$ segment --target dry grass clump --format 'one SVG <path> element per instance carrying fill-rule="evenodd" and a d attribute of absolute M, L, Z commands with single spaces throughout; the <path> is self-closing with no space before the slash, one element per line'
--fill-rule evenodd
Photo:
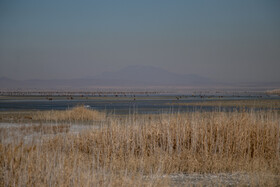
<path fill-rule="evenodd" d="M 16 140 L 20 139 L 20 140 L 24 139 L 24 137 L 28 139 L 29 136 L 33 136 L 35 135 L 39 136 L 46 135 L 55 135 L 61 133 L 68 133 L 70 129 L 70 125 L 62 124 L 55 125 L 51 124 L 37 124 L 35 125 L 21 125 L 9 127 L 0 127 L 0 142 L 4 143 L 5 142 L 16 142 Z"/>
<path fill-rule="evenodd" d="M 28 121 L 32 121 L 32 115 L 34 115 L 34 112 L 30 111 L 0 111 L 0 122 L 11 122 L 20 123 Z"/>
<path fill-rule="evenodd" d="M 112 120 L 109 126 L 102 129 L 78 136 L 74 141 L 75 146 L 82 152 L 95 157 L 97 162 L 108 169 L 124 167 L 130 171 L 139 171 L 146 173 L 159 170 L 164 173 L 183 172 L 222 172 L 245 171 L 261 171 L 266 170 L 276 173 L 280 172 L 279 148 L 280 144 L 279 137 L 280 131 L 277 113 L 254 112 L 250 113 L 232 113 L 214 112 L 198 113 L 172 115 L 162 116 L 156 120 L 143 119 L 141 120 L 121 122 L 117 120 Z"/>
<path fill-rule="evenodd" d="M 268 99 L 264 100 L 219 100 L 207 101 L 203 101 L 187 103 L 178 103 L 178 105 L 193 106 L 207 106 L 226 107 L 235 107 L 242 108 L 244 107 L 256 109 L 279 109 L 280 107 L 280 100 L 278 99 Z"/>
<path fill-rule="evenodd" d="M 84 122 L 101 121 L 105 120 L 106 116 L 106 112 L 101 112 L 94 110 L 89 109 L 84 107 L 85 106 L 77 106 L 71 109 L 61 111 L 57 110 L 43 111 L 31 111 L 9 112 L 0 112 L 0 121 L 3 122 L 14 122 L 18 123 L 33 122 Z"/>
<path fill-rule="evenodd" d="M 280 89 L 273 89 L 275 90 L 270 90 L 265 93 L 275 95 L 280 95 Z"/>
<path fill-rule="evenodd" d="M 13 185 L 22 186 L 149 186 L 153 185 L 158 186 L 167 186 L 168 180 L 155 179 L 150 181 L 145 180 L 141 174 L 137 173 L 129 173 L 124 170 L 124 171 L 115 172 L 102 169 L 102 167 L 96 169 L 94 161 L 88 158 L 82 153 L 75 150 L 65 150 L 63 143 L 63 141 L 72 141 L 67 138 L 61 136 L 59 141 L 53 141 L 58 144 L 47 147 L 43 145 L 26 145 L 22 143 L 15 146 L 11 144 L 5 145 L 0 144 L 0 162 L 1 166 L 0 171 L 0 186 L 15 186 Z"/>
<path fill-rule="evenodd" d="M 61 111 L 54 111 L 56 110 L 48 111 L 39 111 L 32 115 L 32 119 L 34 120 L 43 121 L 65 122 L 79 122 L 96 121 L 100 121 L 105 119 L 106 115 L 105 113 L 94 110 L 88 109 L 83 106 L 78 106 L 69 110 Z"/>
<path fill-rule="evenodd" d="M 41 124 L 37 125 L 29 125 L 31 126 L 23 125 L 19 125 L 18 127 L 0 128 L 0 134 L 4 134 L 5 132 L 12 131 L 19 131 L 23 134 L 39 133 L 46 134 L 55 134 L 65 132 L 67 133 L 69 130 L 70 126 L 68 125 L 63 124 L 55 125 L 46 125 Z M 1 132 L 3 131 L 4 133 Z"/>
<path fill-rule="evenodd" d="M 164 114 L 152 116 L 143 116 L 131 115 L 124 118 L 109 117 L 107 123 L 100 128 L 78 134 L 57 135 L 51 139 L 43 139 L 39 142 L 30 144 L 16 143 L 0 143 L 0 177 L 1 185 L 16 185 L 23 186 L 27 185 L 86 186 L 139 186 L 170 185 L 168 178 L 154 178 L 147 180 L 147 176 L 177 173 L 222 173 L 241 172 L 273 174 L 276 178 L 262 184 L 279 185 L 280 163 L 279 155 L 280 141 L 280 121 L 277 112 L 270 111 L 262 112 L 226 112 L 198 112 L 183 114 Z"/>

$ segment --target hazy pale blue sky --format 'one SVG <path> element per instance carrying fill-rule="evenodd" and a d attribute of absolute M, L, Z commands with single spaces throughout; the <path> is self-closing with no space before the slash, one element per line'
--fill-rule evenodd
<path fill-rule="evenodd" d="M 229 81 L 280 81 L 280 0 L 231 0 L 207 0 L 203 1 L 199 0 L 188 1 L 184 0 L 143 0 L 139 1 L 129 0 L 110 1 L 104 0 L 96 1 L 46 0 L 0 0 L 0 76 L 5 76 L 17 79 L 41 78 L 46 79 L 88 77 L 104 71 L 113 71 L 129 65 L 150 65 L 167 69 L 175 73 L 198 74 L 218 80 Z"/>

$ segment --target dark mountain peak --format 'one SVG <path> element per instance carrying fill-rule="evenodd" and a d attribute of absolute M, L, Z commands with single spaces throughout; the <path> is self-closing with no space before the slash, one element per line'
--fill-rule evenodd
<path fill-rule="evenodd" d="M 109 72 L 105 72 L 97 76 L 99 77 L 108 76 L 106 77 L 111 77 L 123 75 L 130 76 L 143 76 L 145 74 L 164 73 L 162 72 L 166 73 L 167 71 L 163 69 L 154 67 L 154 66 L 135 65 L 134 65 L 130 65 L 132 66 L 127 66 L 121 69 L 114 71 Z"/>
<path fill-rule="evenodd" d="M 4 77 L 2 81 L 0 78 L 0 86 L 4 88 L 31 88 L 48 88 L 79 87 L 100 87 L 104 86 L 109 87 L 132 87 L 163 86 L 198 86 L 205 85 L 210 83 L 209 79 L 202 77 L 198 75 L 187 74 L 183 75 L 174 73 L 164 69 L 152 66 L 133 65 L 114 71 L 101 73 L 100 75 L 89 78 L 81 79 L 75 79 L 67 80 L 69 79 L 46 80 L 34 79 L 22 81 L 14 81 L 10 79 Z"/>
<path fill-rule="evenodd" d="M 9 77 L 1 76 L 0 79 L 2 81 L 12 81 L 14 79 L 7 78 Z"/>
<path fill-rule="evenodd" d="M 204 83 L 209 82 L 209 79 L 202 77 L 198 75 L 191 74 L 187 74 L 183 75 L 170 72 L 164 69 L 152 66 L 132 65 L 134 66 L 128 66 L 119 70 L 111 72 L 105 72 L 95 77 L 99 79 L 112 80 L 118 80 L 144 82 L 155 85 L 159 84 L 162 85 L 180 85 L 199 83 Z"/>
<path fill-rule="evenodd" d="M 141 72 L 145 71 L 143 72 L 148 71 L 167 71 L 164 69 L 152 66 L 142 65 L 130 65 L 132 66 L 127 66 L 123 68 L 120 70 L 118 71 L 143 71 Z"/>

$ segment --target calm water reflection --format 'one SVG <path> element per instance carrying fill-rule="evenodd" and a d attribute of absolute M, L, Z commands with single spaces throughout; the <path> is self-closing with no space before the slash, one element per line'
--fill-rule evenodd
<path fill-rule="evenodd" d="M 244 100 L 251 99 L 249 100 L 266 99 L 280 99 L 280 96 L 256 95 L 231 96 L 199 95 L 181 95 L 171 94 L 169 95 L 155 95 L 151 96 L 135 95 L 124 97 L 125 96 L 89 97 L 76 97 L 70 99 L 63 97 L 55 97 L 50 100 L 43 97 L 36 98 L 32 97 L 20 98 L 14 97 L 6 99 L 4 97 L 0 99 L 0 111 L 21 110 L 64 110 L 79 105 L 84 105 L 92 109 L 114 113 L 129 113 L 133 112 L 144 113 L 151 113 L 170 112 L 202 110 L 204 111 L 219 110 L 223 110 L 230 111 L 236 109 L 232 107 L 200 106 L 184 106 L 180 104 L 186 103 L 190 103 L 198 101 L 229 100 Z"/>

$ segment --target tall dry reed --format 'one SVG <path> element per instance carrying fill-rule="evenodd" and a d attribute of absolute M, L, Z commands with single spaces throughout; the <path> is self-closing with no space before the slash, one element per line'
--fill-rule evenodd
<path fill-rule="evenodd" d="M 146 180 L 145 176 L 179 173 L 253 172 L 264 172 L 279 176 L 280 170 L 279 147 L 280 122 L 277 112 L 270 111 L 262 112 L 233 112 L 229 113 L 221 112 L 197 112 L 181 114 L 139 115 L 132 115 L 120 118 L 111 116 L 100 128 L 78 134 L 70 134 L 58 135 L 51 138 L 41 139 L 30 144 L 18 143 L 0 143 L 0 163 L 1 167 L 0 174 L 2 185 L 21 185 L 94 186 L 109 186 L 169 185 L 168 180 L 157 179 L 153 180 Z M 279 177 L 269 185 L 279 185 Z"/>
<path fill-rule="evenodd" d="M 78 106 L 71 109 L 62 111 L 55 110 L 47 111 L 39 111 L 37 112 L 32 114 L 31 117 L 33 120 L 42 121 L 62 122 L 83 122 L 96 121 L 100 121 L 105 119 L 106 115 L 105 113 L 94 110 L 89 109 L 84 107 L 85 106 Z"/>

